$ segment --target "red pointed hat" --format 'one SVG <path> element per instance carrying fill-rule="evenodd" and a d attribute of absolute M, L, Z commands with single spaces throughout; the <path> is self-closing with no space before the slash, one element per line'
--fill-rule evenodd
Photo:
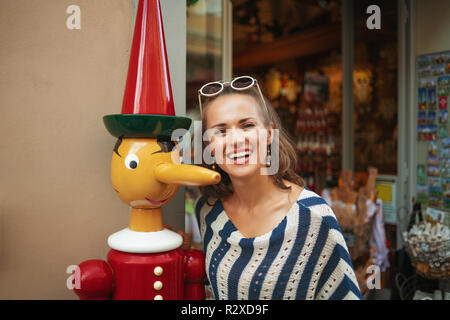
<path fill-rule="evenodd" d="M 166 50 L 161 9 L 159 0 L 140 0 L 137 12 L 134 34 L 130 57 L 128 73 L 123 102 L 122 113 L 104 116 L 103 120 L 107 129 L 113 136 L 118 137 L 170 138 L 173 130 L 181 128 L 188 130 L 191 124 L 191 118 L 175 116 L 174 105 Z"/>

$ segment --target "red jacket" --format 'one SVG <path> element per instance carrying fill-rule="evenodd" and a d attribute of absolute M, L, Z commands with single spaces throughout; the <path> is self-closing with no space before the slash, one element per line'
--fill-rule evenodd
<path fill-rule="evenodd" d="M 203 281 L 205 277 L 205 266 L 203 253 L 198 250 L 182 250 L 178 247 L 167 251 L 146 253 L 142 252 L 128 252 L 116 250 L 117 246 L 110 241 L 112 236 L 107 240 L 112 248 L 108 254 L 107 261 L 99 260 L 86 260 L 79 265 L 80 271 L 80 287 L 73 290 L 82 299 L 153 300 L 199 300 L 205 298 Z M 163 244 L 162 248 L 171 248 Z M 150 251 L 156 251 L 153 245 Z M 153 244 L 158 244 L 158 241 L 152 241 Z M 131 245 L 130 248 L 134 250 L 135 246 Z M 127 246 L 118 246 L 122 248 L 127 248 Z M 157 232 L 153 236 L 157 236 Z"/>

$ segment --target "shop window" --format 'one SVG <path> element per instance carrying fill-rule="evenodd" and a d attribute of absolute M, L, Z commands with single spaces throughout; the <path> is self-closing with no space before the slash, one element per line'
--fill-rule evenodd
<path fill-rule="evenodd" d="M 397 48 L 398 37 L 397 26 L 398 17 L 397 1 L 372 1 L 363 0 L 354 2 L 354 12 L 355 16 L 354 31 L 355 36 L 354 55 L 353 89 L 354 103 L 354 172 L 366 172 L 369 166 L 377 167 L 379 174 L 396 175 L 397 171 L 397 75 L 397 61 L 398 57 Z M 368 29 L 367 24 L 368 15 L 367 8 L 371 5 L 377 5 L 380 9 L 380 29 Z"/>
<path fill-rule="evenodd" d="M 187 69 L 186 78 L 187 82 L 186 91 L 186 103 L 188 116 L 194 119 L 199 119 L 199 110 L 197 94 L 199 88 L 205 83 L 221 79 L 222 75 L 222 0 L 199 0 L 197 1 L 192 1 L 192 5 L 189 5 L 187 9 Z"/>
<path fill-rule="evenodd" d="M 282 123 L 296 145 L 298 157 L 297 171 L 305 180 L 308 187 L 317 192 L 337 185 L 341 169 L 342 131 L 342 105 L 341 2 L 332 0 L 327 2 L 283 0 L 263 0 L 259 1 L 233 1 L 233 76 L 252 75 L 262 84 L 263 90 L 280 117 Z"/>
<path fill-rule="evenodd" d="M 196 1 L 188 1 L 187 14 L 187 31 L 186 92 L 186 108 L 187 116 L 194 120 L 200 120 L 200 114 L 198 102 L 198 89 L 205 83 L 217 80 L 222 78 L 222 21 L 223 17 L 222 6 L 222 0 L 198 0 Z M 194 214 L 194 208 L 195 200 L 201 195 L 197 187 L 186 187 L 185 196 L 186 200 L 185 205 L 185 230 L 191 237 L 193 248 L 202 249 L 199 227 Z M 191 157 L 191 164 L 193 159 L 193 154 L 194 148 L 191 148 L 192 152 Z M 193 135 L 194 126 L 191 126 L 191 135 Z"/>

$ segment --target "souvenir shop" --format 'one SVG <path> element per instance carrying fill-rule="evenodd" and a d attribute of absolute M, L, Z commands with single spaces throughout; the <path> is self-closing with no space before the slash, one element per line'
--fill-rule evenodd
<path fill-rule="evenodd" d="M 298 158 L 297 171 L 304 179 L 308 188 L 325 197 L 335 213 L 345 237 L 362 292 L 367 299 L 419 299 L 428 292 L 440 291 L 442 299 L 450 289 L 445 279 L 450 276 L 449 220 L 450 200 L 450 174 L 447 101 L 450 85 L 450 52 L 435 49 L 431 43 L 428 50 L 420 43 L 425 41 L 413 19 L 424 29 L 433 27 L 423 18 L 430 10 L 422 0 L 408 6 L 402 1 L 318 1 L 314 0 L 206 1 L 199 0 L 187 7 L 187 114 L 198 119 L 197 89 L 204 83 L 249 74 L 257 79 L 295 144 Z M 371 290 L 369 266 L 377 266 L 381 290 Z M 192 200 L 197 193 L 193 188 L 186 191 L 186 209 L 192 213 Z M 439 5 L 449 7 L 442 0 Z"/>

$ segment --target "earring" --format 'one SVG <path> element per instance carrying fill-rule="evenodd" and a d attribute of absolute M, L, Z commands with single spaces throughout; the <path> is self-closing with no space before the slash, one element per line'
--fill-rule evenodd
<path fill-rule="evenodd" d="M 215 160 L 214 158 L 212 165 L 212 170 L 216 170 L 216 165 Z"/>
<path fill-rule="evenodd" d="M 268 145 L 267 150 L 266 163 L 266 167 L 270 167 L 271 165 L 271 154 L 270 145 Z"/>

